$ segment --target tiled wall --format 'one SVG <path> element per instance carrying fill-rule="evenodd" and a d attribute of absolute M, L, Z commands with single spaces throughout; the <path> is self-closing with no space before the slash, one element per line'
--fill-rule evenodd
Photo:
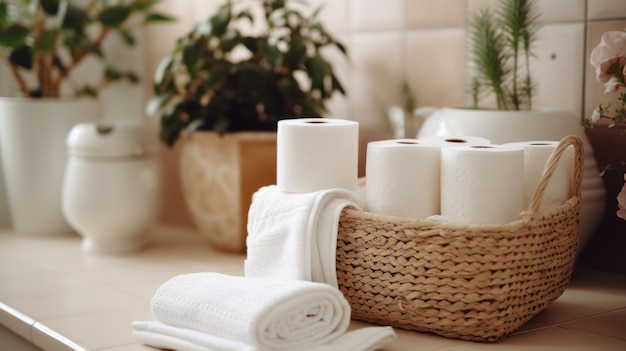
<path fill-rule="evenodd" d="M 336 96 L 330 103 L 329 117 L 354 119 L 361 123 L 362 133 L 366 139 L 384 138 L 388 135 L 385 122 L 387 107 L 404 102 L 400 86 L 405 78 L 409 83 L 418 106 L 465 106 L 467 99 L 465 92 L 466 28 L 470 15 L 482 6 L 496 6 L 499 0 L 310 0 L 311 9 L 325 3 L 321 16 L 328 29 L 347 45 L 349 52 L 349 62 L 331 51 L 336 70 L 347 89 L 347 97 Z M 605 30 L 621 30 L 626 28 L 626 0 L 539 0 L 538 4 L 542 23 L 532 65 L 538 91 L 534 107 L 564 109 L 581 117 L 590 113 L 599 101 L 605 101 L 602 86 L 596 82 L 588 62 L 589 52 Z M 224 0 L 191 0 L 183 1 L 167 0 L 163 5 L 183 20 L 173 25 L 153 27 L 146 33 L 147 71 L 152 72 L 160 60 L 171 48 L 176 37 L 188 30 L 194 22 L 205 18 Z M 189 224 L 177 185 L 176 150 L 164 152 L 167 183 L 164 220 L 172 223 Z"/>

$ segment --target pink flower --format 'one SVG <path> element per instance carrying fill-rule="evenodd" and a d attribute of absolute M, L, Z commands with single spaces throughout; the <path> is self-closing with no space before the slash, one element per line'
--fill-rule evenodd
<path fill-rule="evenodd" d="M 624 177 L 625 183 L 617 197 L 618 207 L 617 216 L 625 220 L 626 220 L 626 174 L 624 174 Z"/>
<path fill-rule="evenodd" d="M 599 44 L 593 50 L 590 57 L 590 64 L 596 68 L 596 77 L 598 81 L 604 84 L 610 83 L 612 87 L 607 87 L 607 90 L 615 91 L 620 87 L 624 87 L 623 82 L 623 73 L 626 68 L 626 31 L 610 31 L 604 33 Z M 614 77 L 615 72 L 609 72 L 609 68 L 617 62 L 619 70 L 622 74 L 622 79 L 617 82 L 614 81 L 610 82 L 611 78 Z"/>

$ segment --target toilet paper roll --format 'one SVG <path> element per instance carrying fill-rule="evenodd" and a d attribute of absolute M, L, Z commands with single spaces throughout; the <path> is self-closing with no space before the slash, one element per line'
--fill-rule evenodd
<path fill-rule="evenodd" d="M 516 146 L 524 148 L 524 208 L 528 209 L 543 173 L 546 164 L 550 156 L 558 144 L 558 141 L 528 141 L 526 142 L 518 142 L 505 144 L 505 145 Z M 539 209 L 540 211 L 549 209 L 563 204 L 568 198 L 569 184 L 573 176 L 574 149 L 570 146 L 563 154 L 543 194 L 543 198 Z"/>
<path fill-rule="evenodd" d="M 277 139 L 277 186 L 282 192 L 297 193 L 302 193 L 318 191 L 323 189 L 338 188 L 353 190 L 357 187 L 358 169 L 358 123 L 350 120 L 323 118 L 284 119 L 278 122 Z"/>
<path fill-rule="evenodd" d="M 495 145 L 467 145 L 446 147 L 442 148 L 441 159 L 441 215 L 451 221 L 472 224 L 505 224 L 517 219 L 523 208 L 524 181 L 523 177 L 524 159 L 524 151 L 522 147 Z"/>
<path fill-rule="evenodd" d="M 439 213 L 440 197 L 440 161 L 441 147 L 434 144 L 424 144 L 415 139 L 395 139 L 368 143 L 366 159 L 366 199 L 368 211 L 388 215 L 413 218 L 425 218 Z"/>
<path fill-rule="evenodd" d="M 442 136 L 434 135 L 436 136 L 431 136 L 419 138 L 420 143 L 424 143 L 444 145 L 448 146 L 461 145 L 486 145 L 491 144 L 490 140 L 482 137 L 472 136 Z"/>

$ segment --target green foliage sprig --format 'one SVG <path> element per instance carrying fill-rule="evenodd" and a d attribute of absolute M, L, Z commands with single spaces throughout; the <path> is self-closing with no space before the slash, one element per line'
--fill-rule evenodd
<path fill-rule="evenodd" d="M 327 31 L 317 17 L 321 7 L 306 16 L 294 5 L 305 6 L 305 1 L 273 0 L 263 0 L 251 3 L 230 1 L 219 7 L 216 12 L 205 21 L 198 24 L 186 35 L 178 40 L 172 53 L 163 59 L 155 75 L 154 98 L 148 103 L 148 114 L 161 116 L 161 139 L 168 145 L 173 145 L 182 131 L 213 130 L 221 133 L 249 130 L 276 130 L 277 120 L 309 116 L 321 116 L 325 110 L 325 102 L 335 91 L 345 95 L 344 88 L 335 74 L 331 65 L 321 53 L 325 47 L 334 47 L 347 56 L 346 48 Z M 255 27 L 252 34 L 245 32 L 244 27 Z"/>
<path fill-rule="evenodd" d="M 472 98 L 473 108 L 479 108 L 479 99 L 490 92 L 495 96 L 497 108 L 501 110 L 509 110 L 532 109 L 532 97 L 535 90 L 530 70 L 530 59 L 532 55 L 532 45 L 537 37 L 537 31 L 539 26 L 536 5 L 533 0 L 504 0 L 501 7 L 495 14 L 487 8 L 480 9 L 474 16 L 470 25 L 469 30 L 471 47 L 470 56 L 472 67 L 469 90 Z"/>
<path fill-rule="evenodd" d="M 132 46 L 137 42 L 131 31 L 137 26 L 153 22 L 172 21 L 172 17 L 153 11 L 154 6 L 162 0 L 142 0 L 126 1 L 94 0 L 83 2 L 84 6 L 77 5 L 76 1 L 62 0 L 23 0 L 21 6 L 11 5 L 7 0 L 0 0 L 0 58 L 8 67 L 22 94 L 28 97 L 59 97 L 61 93 L 61 85 L 66 81 L 72 85 L 75 95 L 96 95 L 99 87 L 81 86 L 71 80 L 71 73 L 88 57 L 94 57 L 104 61 L 103 83 L 123 79 L 135 82 L 139 79 L 135 73 L 119 70 L 105 61 L 102 44 L 109 34 L 115 32 L 120 34 L 126 44 Z M 142 16 L 138 22 L 134 19 Z"/>

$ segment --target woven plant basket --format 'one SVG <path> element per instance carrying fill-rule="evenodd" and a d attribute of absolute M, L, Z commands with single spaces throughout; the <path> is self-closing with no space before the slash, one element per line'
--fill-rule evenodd
<path fill-rule="evenodd" d="M 561 141 L 549 159 L 529 209 L 520 214 L 519 219 L 505 225 L 471 225 L 385 216 L 351 209 L 344 210 L 339 222 L 337 257 L 337 275 L 339 287 L 352 306 L 352 319 L 411 330 L 434 333 L 445 337 L 476 341 L 495 342 L 510 334 L 547 307 L 563 293 L 571 277 L 577 250 L 583 162 L 582 142 L 578 137 L 568 136 Z M 564 150 L 571 144 L 574 148 L 574 171 L 570 186 L 570 197 L 564 204 L 543 212 L 538 211 L 545 188 Z"/>

